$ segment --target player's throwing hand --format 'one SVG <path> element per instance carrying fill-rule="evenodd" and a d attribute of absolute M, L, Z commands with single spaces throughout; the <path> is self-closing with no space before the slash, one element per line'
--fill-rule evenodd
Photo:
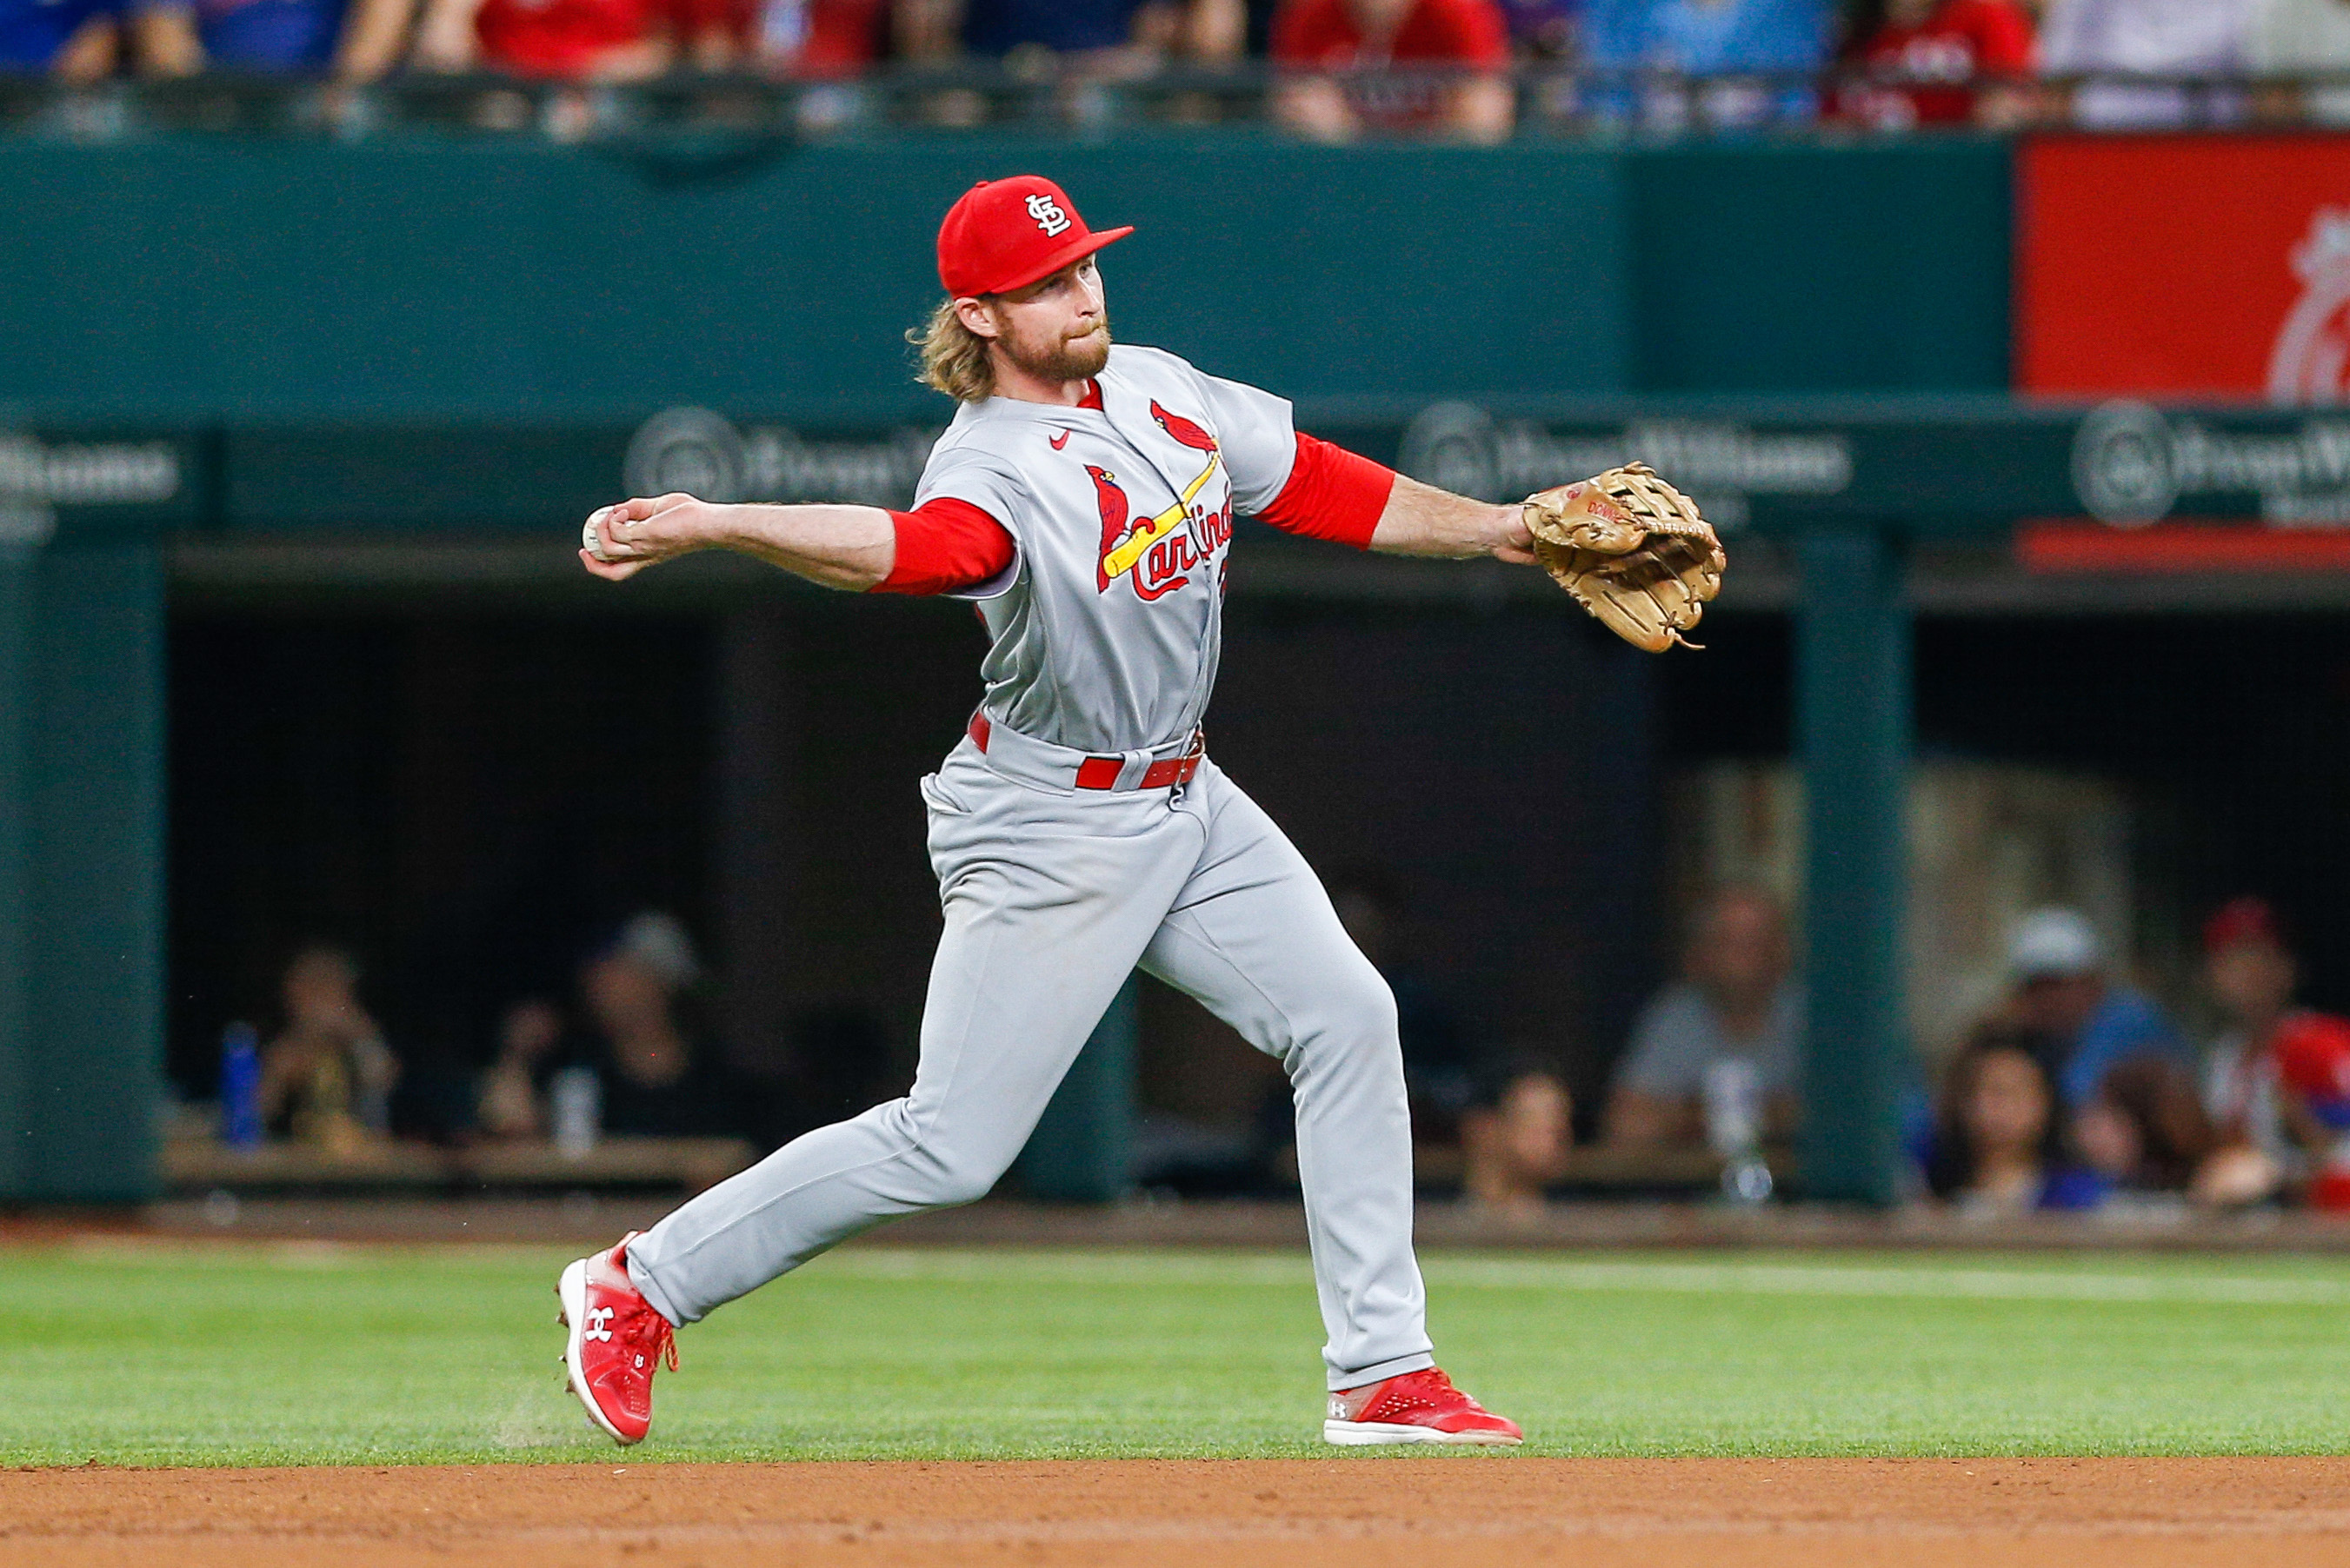
<path fill-rule="evenodd" d="M 644 567 L 702 546 L 705 541 L 702 525 L 705 504 L 689 494 L 674 493 L 653 498 L 636 498 L 591 513 L 583 528 L 581 558 L 589 572 L 611 581 L 624 580 Z"/>

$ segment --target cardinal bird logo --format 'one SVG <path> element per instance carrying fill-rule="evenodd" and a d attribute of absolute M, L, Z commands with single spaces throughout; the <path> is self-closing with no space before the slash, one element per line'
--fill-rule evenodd
<path fill-rule="evenodd" d="M 1180 415 L 1167 410 L 1154 400 L 1149 403 L 1149 412 L 1153 420 L 1175 441 L 1194 450 L 1212 453 L 1220 450 L 1218 441 L 1203 428 Z"/>
<path fill-rule="evenodd" d="M 1097 564 L 1097 591 L 1107 591 L 1113 576 L 1107 566 L 1113 551 L 1128 529 L 1128 505 L 1127 496 L 1109 471 L 1089 464 L 1086 471 L 1095 485 L 1101 528 L 1099 558 Z"/>
<path fill-rule="evenodd" d="M 1129 516 L 1128 498 L 1109 472 L 1088 464 L 1086 469 L 1095 484 L 1101 524 L 1101 553 L 1097 566 L 1097 591 L 1107 592 L 1113 582 L 1126 577 L 1138 597 L 1149 603 L 1188 585 L 1194 570 L 1212 565 L 1231 536 L 1232 511 L 1228 487 L 1221 503 L 1201 497 L 1222 464 L 1216 438 L 1196 422 L 1166 410 L 1154 400 L 1149 405 L 1150 417 L 1178 443 L 1206 454 L 1206 464 L 1169 507 L 1153 516 Z"/>

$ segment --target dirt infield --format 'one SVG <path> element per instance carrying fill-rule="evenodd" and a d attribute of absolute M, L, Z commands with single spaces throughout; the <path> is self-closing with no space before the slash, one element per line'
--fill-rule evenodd
<path fill-rule="evenodd" d="M 1371 1457 L 1296 1461 L 941 1463 L 235 1470 L 29 1470 L 0 1474 L 0 1562 L 77 1568 L 166 1563 L 197 1568 L 380 1568 L 482 1563 L 511 1568 L 657 1563 L 689 1568 L 919 1564 L 1179 1565 L 1182 1568 L 1365 1568 L 1476 1563 L 1710 1568 L 2022 1564 L 2091 1568 L 2254 1563 L 2350 1565 L 2350 1459 L 1565 1460 L 1468 1455 L 1430 1459 Z"/>

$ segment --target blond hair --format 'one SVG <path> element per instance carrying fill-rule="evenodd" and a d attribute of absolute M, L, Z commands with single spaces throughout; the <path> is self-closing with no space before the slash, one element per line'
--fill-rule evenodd
<path fill-rule="evenodd" d="M 983 401 L 993 394 L 993 373 L 987 339 L 972 331 L 960 318 L 954 299 L 949 298 L 938 304 L 922 327 L 907 332 L 907 339 L 919 348 L 920 369 L 917 379 L 924 384 L 963 403 Z"/>

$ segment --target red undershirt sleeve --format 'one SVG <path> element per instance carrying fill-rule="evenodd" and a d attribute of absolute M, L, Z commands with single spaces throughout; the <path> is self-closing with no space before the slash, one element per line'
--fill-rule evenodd
<path fill-rule="evenodd" d="M 924 596 L 949 594 L 978 587 L 1002 575 L 1013 563 L 1016 551 L 1012 535 L 997 519 L 972 503 L 940 495 L 910 512 L 890 511 L 895 535 L 895 555 L 890 575 L 868 591 Z"/>
<path fill-rule="evenodd" d="M 1296 437 L 1296 454 L 1290 478 L 1272 504 L 1260 514 L 1260 520 L 1284 532 L 1367 548 L 1398 478 L 1393 470 L 1300 431 Z"/>

